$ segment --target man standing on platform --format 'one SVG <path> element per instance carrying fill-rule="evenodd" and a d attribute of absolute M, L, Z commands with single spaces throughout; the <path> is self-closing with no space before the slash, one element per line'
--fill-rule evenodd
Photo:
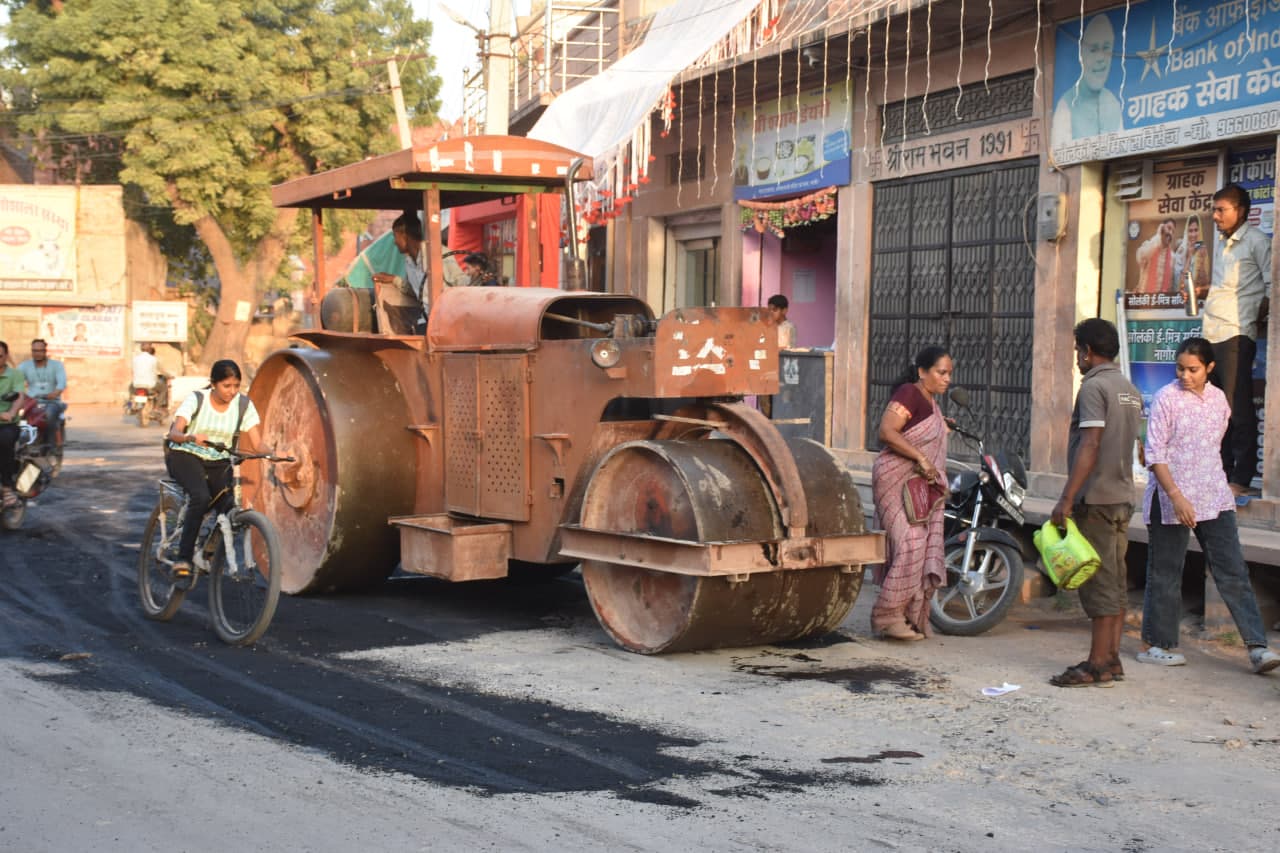
<path fill-rule="evenodd" d="M 1257 470 L 1257 417 L 1253 397 L 1253 367 L 1258 326 L 1268 315 L 1271 273 L 1271 239 L 1247 222 L 1250 206 L 1249 192 L 1235 184 L 1228 184 L 1214 195 L 1212 212 L 1220 237 L 1215 243 L 1210 287 L 1197 295 L 1202 299 L 1203 335 L 1212 345 L 1217 362 L 1209 379 L 1225 393 L 1231 409 L 1231 417 L 1221 450 L 1224 466 L 1232 492 L 1237 497 L 1253 494 L 1250 484 Z"/>

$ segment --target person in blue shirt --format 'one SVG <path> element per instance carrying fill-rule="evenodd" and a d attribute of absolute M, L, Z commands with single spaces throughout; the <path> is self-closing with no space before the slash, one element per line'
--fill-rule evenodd
<path fill-rule="evenodd" d="M 31 342 L 31 358 L 23 361 L 18 368 L 25 378 L 28 395 L 35 398 L 44 406 L 49 417 L 58 453 L 63 446 L 63 418 L 67 405 L 62 398 L 67 386 L 67 380 L 64 366 L 60 361 L 48 358 L 46 340 L 38 338 Z"/>

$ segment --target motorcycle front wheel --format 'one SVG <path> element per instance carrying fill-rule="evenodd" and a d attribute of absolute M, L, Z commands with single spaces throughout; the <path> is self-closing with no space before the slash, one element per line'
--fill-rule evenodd
<path fill-rule="evenodd" d="M 971 563 L 967 572 L 964 567 L 965 547 L 964 542 L 947 547 L 945 555 L 946 582 L 935 593 L 931 606 L 930 622 L 939 632 L 950 635 L 973 636 L 986 632 L 1001 622 L 1019 594 L 1022 584 L 1024 569 L 1022 558 L 1016 549 L 1000 542 L 981 541 L 975 543 Z"/>

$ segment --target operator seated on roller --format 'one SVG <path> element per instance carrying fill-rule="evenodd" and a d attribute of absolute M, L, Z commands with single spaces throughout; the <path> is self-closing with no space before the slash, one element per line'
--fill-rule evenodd
<path fill-rule="evenodd" d="M 405 212 L 393 222 L 392 229 L 396 246 L 405 256 L 406 273 L 404 279 L 387 273 L 374 273 L 373 277 L 380 328 L 393 334 L 405 335 L 424 334 L 429 306 L 429 293 L 425 286 L 425 270 L 421 260 L 421 252 L 424 241 L 421 224 L 415 212 Z"/>

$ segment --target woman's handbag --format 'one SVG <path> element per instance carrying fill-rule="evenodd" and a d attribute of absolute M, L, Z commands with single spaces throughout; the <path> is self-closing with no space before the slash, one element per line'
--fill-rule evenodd
<path fill-rule="evenodd" d="M 1100 559 L 1092 545 L 1080 532 L 1072 519 L 1067 517 L 1065 536 L 1049 519 L 1033 535 L 1033 541 L 1049 577 L 1059 588 L 1075 590 L 1090 579 L 1100 567 Z"/>
<path fill-rule="evenodd" d="M 931 481 L 922 476 L 912 476 L 904 483 L 904 505 L 908 521 L 913 525 L 924 524 L 947 496 L 947 489 L 940 483 Z"/>

